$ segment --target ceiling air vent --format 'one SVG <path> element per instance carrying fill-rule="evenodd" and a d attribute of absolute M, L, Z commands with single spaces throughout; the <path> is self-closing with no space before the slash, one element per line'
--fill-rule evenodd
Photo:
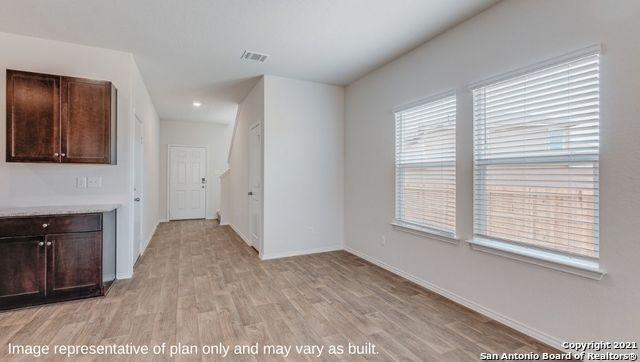
<path fill-rule="evenodd" d="M 263 62 L 267 59 L 268 55 L 250 51 L 245 50 L 241 57 L 241 59 L 243 59 L 253 61 Z"/>

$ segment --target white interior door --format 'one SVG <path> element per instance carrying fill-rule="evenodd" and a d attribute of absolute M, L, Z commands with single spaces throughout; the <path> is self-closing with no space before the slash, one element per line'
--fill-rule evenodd
<path fill-rule="evenodd" d="M 136 114 L 135 121 L 135 126 L 134 161 L 134 190 L 133 194 L 134 204 L 134 246 L 133 250 L 134 254 L 134 262 L 139 257 L 143 243 L 142 238 L 142 214 L 143 180 L 143 141 L 143 124 Z"/>
<path fill-rule="evenodd" d="M 198 219 L 205 218 L 206 214 L 206 148 L 202 147 L 174 146 L 169 146 L 169 153 L 170 164 L 169 171 L 169 217 L 172 220 L 189 219 Z"/>
<path fill-rule="evenodd" d="M 260 252 L 262 252 L 262 162 L 262 146 L 261 127 L 259 123 L 250 128 L 249 143 L 249 190 L 248 194 L 249 198 L 249 212 L 250 218 L 249 223 L 250 241 L 253 247 Z"/>

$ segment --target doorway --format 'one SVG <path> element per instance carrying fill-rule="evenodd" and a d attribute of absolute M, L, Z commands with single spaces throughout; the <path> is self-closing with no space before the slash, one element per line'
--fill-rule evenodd
<path fill-rule="evenodd" d="M 142 229 L 143 205 L 142 201 L 143 195 L 143 177 L 144 158 L 143 154 L 144 150 L 143 143 L 144 145 L 144 129 L 142 120 L 135 114 L 134 147 L 134 187 L 133 191 L 134 211 L 134 243 L 133 247 L 134 263 L 135 263 L 142 253 L 143 241 Z"/>
<path fill-rule="evenodd" d="M 169 186 L 168 190 L 169 196 L 169 220 L 197 219 L 204 219 L 206 216 L 206 203 L 207 147 L 201 146 L 184 146 L 170 145 L 168 154 L 169 162 Z"/>
<path fill-rule="evenodd" d="M 262 248 L 262 157 L 262 134 L 261 123 L 256 123 L 250 128 L 249 135 L 249 190 L 248 194 L 249 200 L 249 225 L 250 243 L 261 255 L 263 253 Z"/>

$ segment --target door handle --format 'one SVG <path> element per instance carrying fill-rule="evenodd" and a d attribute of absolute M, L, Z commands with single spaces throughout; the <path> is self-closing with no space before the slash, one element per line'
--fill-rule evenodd
<path fill-rule="evenodd" d="M 39 242 L 38 245 L 40 246 L 44 246 L 44 242 Z"/>
<path fill-rule="evenodd" d="M 249 197 L 250 196 L 253 195 L 253 192 L 249 191 L 251 192 L 248 192 Z"/>
<path fill-rule="evenodd" d="M 47 247 L 48 246 L 51 246 L 52 244 L 52 242 L 46 242 Z"/>
<path fill-rule="evenodd" d="M 137 197 L 133 199 L 135 200 L 133 201 L 137 202 L 141 201 L 141 198 L 139 197 Z"/>

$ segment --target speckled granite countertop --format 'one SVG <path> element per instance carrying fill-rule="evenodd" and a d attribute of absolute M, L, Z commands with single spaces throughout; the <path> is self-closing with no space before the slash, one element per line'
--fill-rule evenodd
<path fill-rule="evenodd" d="M 17 207 L 0 207 L 0 217 L 17 217 L 28 216 L 51 215 L 76 214 L 108 212 L 117 209 L 121 204 L 101 204 L 95 205 L 65 205 L 43 206 Z"/>

